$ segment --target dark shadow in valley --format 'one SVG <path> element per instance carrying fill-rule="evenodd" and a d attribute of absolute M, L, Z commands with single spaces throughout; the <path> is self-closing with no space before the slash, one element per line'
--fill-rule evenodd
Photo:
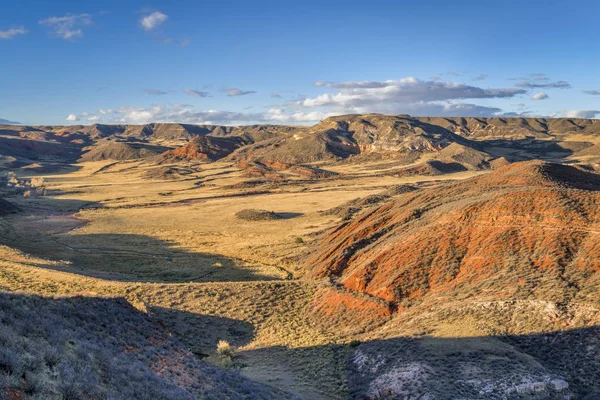
<path fill-rule="evenodd" d="M 247 281 L 281 279 L 255 273 L 253 269 L 244 267 L 244 261 L 212 253 L 202 252 L 190 252 L 176 247 L 169 243 L 143 235 L 127 234 L 79 234 L 75 231 L 57 234 L 42 234 L 33 231 L 21 232 L 15 240 L 9 241 L 4 244 L 40 258 L 61 261 L 59 265 L 46 267 L 104 279 L 129 282 L 166 282 L 170 283 Z"/>
<path fill-rule="evenodd" d="M 255 329 L 252 324 L 244 321 L 222 317 L 195 313 L 169 308 L 154 306 L 147 306 L 149 315 L 160 324 L 172 333 L 189 348 L 195 354 L 200 358 L 204 358 L 215 354 L 219 341 L 224 340 L 235 348 L 249 344 L 253 340 L 255 333 Z"/>
<path fill-rule="evenodd" d="M 560 142 L 527 138 L 525 139 L 503 139 L 483 140 L 477 142 L 483 150 L 495 157 L 504 157 L 513 162 L 535 159 L 557 162 L 569 162 L 568 157 L 588 147 L 592 146 L 592 143 L 584 142 Z"/>
<path fill-rule="evenodd" d="M 536 334 L 450 338 L 424 337 L 405 337 L 341 345 L 336 344 L 301 348 L 273 347 L 241 352 L 239 357 L 251 359 L 271 359 L 299 378 L 332 395 L 336 387 L 343 388 L 345 393 L 338 392 L 339 397 L 333 398 L 366 399 L 434 398 L 439 399 L 474 398 L 499 399 L 569 399 L 569 394 L 578 399 L 595 400 L 600 399 L 600 326 L 576 329 Z"/>

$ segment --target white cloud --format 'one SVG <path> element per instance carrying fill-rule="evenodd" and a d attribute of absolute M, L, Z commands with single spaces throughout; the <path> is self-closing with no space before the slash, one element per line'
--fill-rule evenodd
<path fill-rule="evenodd" d="M 189 105 L 174 105 L 168 106 L 155 104 L 150 107 L 146 108 L 131 106 L 119 108 L 106 113 L 106 115 L 110 114 L 110 122 L 117 123 L 123 123 L 144 124 L 154 122 L 173 122 L 195 124 L 227 124 L 229 125 L 242 124 L 253 122 L 260 122 L 265 120 L 264 115 L 259 113 L 243 113 L 231 111 L 209 110 L 197 110 Z"/>
<path fill-rule="evenodd" d="M 278 123 L 310 122 L 316 122 L 331 116 L 335 115 L 335 113 L 331 113 L 318 111 L 306 112 L 300 112 L 290 113 L 286 110 L 281 108 L 274 108 L 269 110 L 268 110 L 265 116 L 265 119 L 271 121 L 275 121 Z"/>
<path fill-rule="evenodd" d="M 256 93 L 256 91 L 252 90 L 244 90 L 237 88 L 225 88 L 220 91 L 227 93 L 228 97 L 230 97 L 247 95 Z"/>
<path fill-rule="evenodd" d="M 486 107 L 469 104 L 454 103 L 453 100 L 478 99 L 509 98 L 526 93 L 525 89 L 505 88 L 482 88 L 459 83 L 434 81 L 425 81 L 412 77 L 408 77 L 398 80 L 391 80 L 379 82 L 373 81 L 344 82 L 338 83 L 319 81 L 315 82 L 316 86 L 338 89 L 335 93 L 325 93 L 315 97 L 295 101 L 295 106 L 302 108 L 323 108 L 340 113 L 364 113 L 369 112 L 392 113 L 408 113 L 417 111 L 421 113 L 427 110 L 445 115 L 456 112 L 460 109 L 472 112 L 475 116 L 486 112 L 491 113 L 502 111 L 494 107 Z"/>
<path fill-rule="evenodd" d="M 91 122 L 96 122 L 101 120 L 102 119 L 98 116 L 91 116 L 86 119 Z"/>
<path fill-rule="evenodd" d="M 66 119 L 68 121 L 78 121 L 81 119 L 75 114 L 69 114 Z"/>
<path fill-rule="evenodd" d="M 92 24 L 92 17 L 88 14 L 68 14 L 62 17 L 52 17 L 39 21 L 40 24 L 48 26 L 53 31 L 56 36 L 66 40 L 72 40 L 83 36 L 83 30 L 80 28 Z"/>
<path fill-rule="evenodd" d="M 542 92 L 538 92 L 534 94 L 533 94 L 531 98 L 531 99 L 536 101 L 541 100 L 547 99 L 549 97 L 546 93 Z"/>
<path fill-rule="evenodd" d="M 141 26 L 145 31 L 149 31 L 154 29 L 159 25 L 165 22 L 168 18 L 168 16 L 161 12 L 157 11 L 147 15 L 143 16 L 139 21 Z"/>
<path fill-rule="evenodd" d="M 0 39 L 11 39 L 18 35 L 26 34 L 28 32 L 25 28 L 21 26 L 22 27 L 17 27 L 9 29 L 4 31 L 0 31 Z"/>
<path fill-rule="evenodd" d="M 589 119 L 593 118 L 600 117 L 600 110 L 567 110 L 562 112 L 562 116 L 569 118 L 580 118 Z"/>
<path fill-rule="evenodd" d="M 186 88 L 186 89 L 183 90 L 186 94 L 197 97 L 210 97 L 210 93 L 204 91 L 200 91 Z"/>

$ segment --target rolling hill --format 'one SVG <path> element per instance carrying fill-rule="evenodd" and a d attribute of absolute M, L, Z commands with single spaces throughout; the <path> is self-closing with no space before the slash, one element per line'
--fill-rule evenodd
<path fill-rule="evenodd" d="M 329 277 L 343 284 L 346 288 L 371 295 L 395 303 L 400 309 L 434 296 L 474 296 L 494 299 L 525 298 L 541 298 L 567 305 L 571 300 L 595 301 L 600 280 L 600 249 L 597 235 L 600 230 L 600 176 L 569 166 L 532 161 L 514 164 L 481 176 L 431 189 L 407 193 L 394 202 L 387 203 L 340 226 L 324 238 L 321 245 L 305 265 L 311 278 Z"/>

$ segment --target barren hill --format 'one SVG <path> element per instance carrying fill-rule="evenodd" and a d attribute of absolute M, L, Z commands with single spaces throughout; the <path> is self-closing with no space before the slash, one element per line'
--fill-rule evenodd
<path fill-rule="evenodd" d="M 95 161 L 111 159 L 112 160 L 127 160 L 144 158 L 159 154 L 167 150 L 167 148 L 159 146 L 154 146 L 143 143 L 135 143 L 107 140 L 100 140 L 92 146 L 86 148 L 87 152 L 83 154 L 79 161 Z"/>
<path fill-rule="evenodd" d="M 252 159 L 262 161 L 274 161 L 286 163 L 305 163 L 326 160 L 337 160 L 360 155 L 364 158 L 380 158 L 397 157 L 401 155 L 412 154 L 418 159 L 422 154 L 436 153 L 453 143 L 457 143 L 477 149 L 476 144 L 455 134 L 444 128 L 423 122 L 409 116 L 370 115 L 348 115 L 328 118 L 309 128 L 299 128 L 290 135 L 270 142 L 264 142 L 242 149 L 234 154 L 235 159 Z"/>
<path fill-rule="evenodd" d="M 224 137 L 199 136 L 194 138 L 185 145 L 173 150 L 167 151 L 160 156 L 160 162 L 169 162 L 187 160 L 213 161 L 225 157 L 246 143 L 241 137 Z"/>
<path fill-rule="evenodd" d="M 488 118 L 466 117 L 418 117 L 417 120 L 445 128 L 459 135 L 479 139 L 490 138 L 522 139 L 527 137 L 546 138 L 558 135 L 572 134 L 577 133 L 591 135 L 600 135 L 600 120 L 568 118 L 525 118 L 521 117 L 511 118 Z"/>
<path fill-rule="evenodd" d="M 477 296 L 496 300 L 512 298 L 541 298 L 565 304 L 574 299 L 593 301 L 597 295 L 596 288 L 600 281 L 600 239 L 600 175 L 583 171 L 575 167 L 534 161 L 514 164 L 482 176 L 432 189 L 412 192 L 340 226 L 327 236 L 305 266 L 310 269 L 309 278 L 330 277 L 342 283 L 347 288 L 388 300 L 402 307 L 411 305 L 427 297 L 453 295 L 461 297 Z"/>

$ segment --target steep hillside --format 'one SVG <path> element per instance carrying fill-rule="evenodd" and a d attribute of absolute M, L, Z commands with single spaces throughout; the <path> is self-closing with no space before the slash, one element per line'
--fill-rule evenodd
<path fill-rule="evenodd" d="M 435 296 L 481 297 L 494 299 L 537 298 L 566 304 L 575 299 L 596 302 L 600 280 L 600 175 L 583 171 L 574 167 L 535 161 L 515 164 L 481 176 L 431 189 L 412 192 L 340 226 L 327 236 L 304 266 L 310 270 L 309 277 L 331 277 L 350 289 L 369 294 L 394 303 L 402 308 Z"/>
<path fill-rule="evenodd" d="M 169 149 L 167 148 L 159 146 L 154 146 L 143 143 L 126 142 L 107 140 L 101 140 L 89 147 L 83 150 L 87 151 L 80 157 L 79 161 L 119 160 L 127 160 L 144 158 L 160 154 Z"/>
<path fill-rule="evenodd" d="M 236 374 L 212 366 L 199 360 L 165 330 L 151 321 L 148 316 L 132 307 L 124 299 L 83 297 L 54 298 L 1 292 L 0 297 L 0 340 L 2 347 L 0 354 L 0 369 L 2 376 L 0 383 L 0 397 L 10 399 L 38 398 L 51 400 L 68 399 L 225 399 L 229 398 L 250 399 L 279 399 L 292 397 L 283 392 L 245 379 Z"/>
<path fill-rule="evenodd" d="M 19 208 L 10 202 L 1 198 L 0 199 L 0 216 L 2 216 L 14 213 L 20 210 L 19 209 Z"/>

